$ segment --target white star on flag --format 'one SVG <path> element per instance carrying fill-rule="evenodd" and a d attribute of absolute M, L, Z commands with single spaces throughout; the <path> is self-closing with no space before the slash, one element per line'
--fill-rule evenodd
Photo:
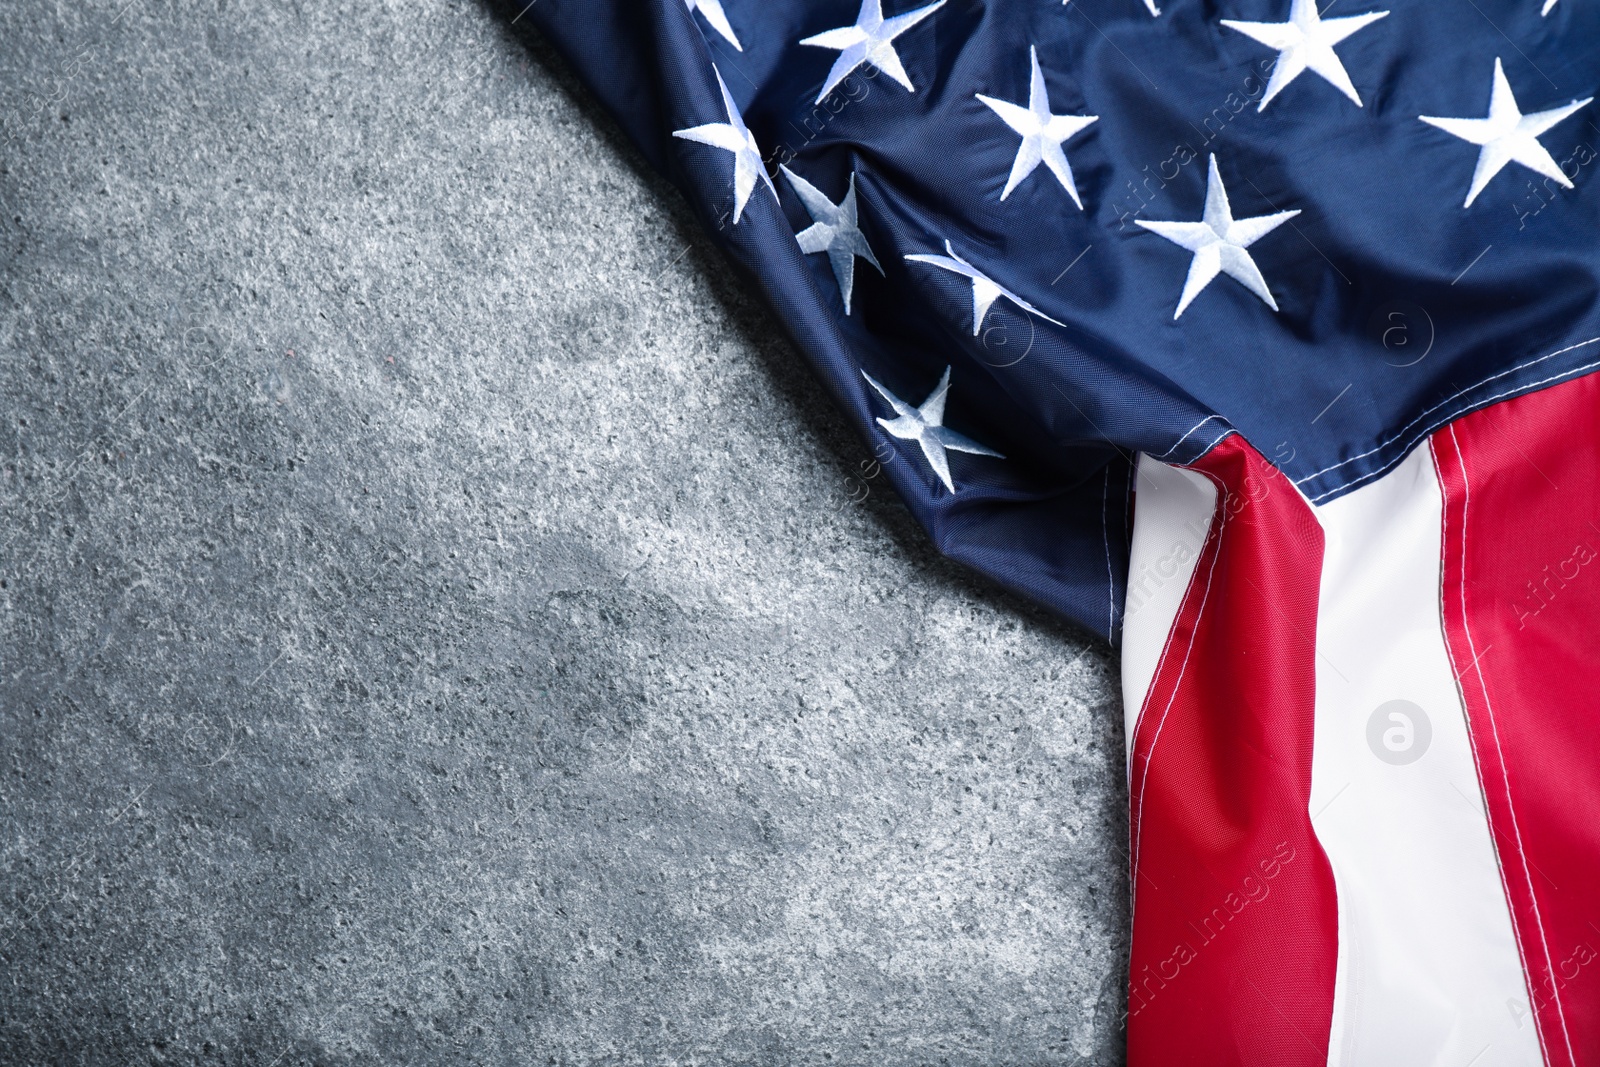
<path fill-rule="evenodd" d="M 1044 76 L 1038 60 L 1036 47 L 1030 47 L 1031 72 L 1029 101 L 1026 107 L 978 94 L 977 98 L 994 111 L 1022 139 L 1007 184 L 999 199 L 1006 200 L 1014 189 L 1042 163 L 1048 167 L 1081 211 L 1082 205 L 1071 169 L 1061 146 L 1063 142 L 1097 121 L 1097 116 L 1055 115 L 1051 113 Z"/>
<path fill-rule="evenodd" d="M 1258 111 L 1264 111 L 1268 103 L 1305 71 L 1309 70 L 1331 83 L 1360 108 L 1362 102 L 1333 46 L 1370 24 L 1388 15 L 1388 10 L 1323 20 L 1314 0 L 1292 0 L 1289 22 L 1271 23 L 1220 20 L 1222 24 L 1280 52 Z"/>
<path fill-rule="evenodd" d="M 1181 316 L 1189 304 L 1221 272 L 1240 282 L 1276 312 L 1278 307 L 1262 275 L 1246 248 L 1301 212 L 1296 209 L 1248 219 L 1234 219 L 1214 154 L 1210 158 L 1206 198 L 1202 222 L 1188 222 L 1135 220 L 1138 225 L 1193 253 L 1193 257 L 1174 320 Z"/>
<path fill-rule="evenodd" d="M 921 405 L 914 407 L 901 400 L 863 370 L 862 375 L 898 415 L 892 420 L 877 418 L 877 422 L 894 437 L 917 442 L 931 468 L 949 492 L 956 493 L 950 473 L 947 450 L 1004 459 L 1003 454 L 978 444 L 944 426 L 944 409 L 950 385 L 951 368 L 947 367 L 937 387 Z"/>
<path fill-rule="evenodd" d="M 973 301 L 973 335 L 978 336 L 983 321 L 992 306 L 998 298 L 1004 297 L 1023 309 L 1057 325 L 1065 325 L 1048 316 L 1016 294 L 995 282 L 955 253 L 950 242 L 945 240 L 946 256 L 917 254 L 904 257 L 909 261 L 929 264 L 966 277 L 972 281 Z"/>
<path fill-rule="evenodd" d="M 742 52 L 742 46 L 730 24 L 719 0 L 686 0 L 687 7 L 691 12 L 698 9 L 709 25 L 737 49 Z"/>
<path fill-rule="evenodd" d="M 1509 163 L 1516 162 L 1570 189 L 1574 185 L 1536 138 L 1591 102 L 1593 97 L 1574 101 L 1564 106 L 1528 115 L 1522 113 L 1503 70 L 1501 60 L 1496 57 L 1489 114 L 1483 119 L 1419 116 L 1420 120 L 1481 148 L 1470 188 L 1463 207 L 1470 207 L 1483 188 Z"/>
<path fill-rule="evenodd" d="M 841 291 L 846 315 L 851 313 L 855 257 L 863 258 L 883 274 L 883 270 L 859 228 L 854 171 L 850 176 L 848 193 L 837 206 L 822 192 L 784 165 L 782 170 L 813 220 L 813 225 L 797 235 L 797 242 L 805 254 L 826 253 Z"/>
<path fill-rule="evenodd" d="M 820 103 L 851 73 L 863 63 L 868 63 L 914 93 L 915 89 L 902 65 L 894 44 L 895 38 L 935 12 L 946 0 L 939 0 L 911 12 L 885 19 L 881 11 L 881 0 L 863 0 L 855 25 L 827 31 L 799 41 L 801 45 L 832 49 L 840 52 L 816 101 Z"/>
<path fill-rule="evenodd" d="M 744 123 L 718 70 L 712 65 L 728 118 L 728 123 L 713 123 L 673 132 L 674 137 L 709 145 L 732 153 L 735 161 L 735 207 L 732 222 L 737 225 L 758 179 L 765 183 L 776 199 L 777 193 L 767 172 L 755 139 Z"/>
<path fill-rule="evenodd" d="M 1161 13 L 1154 0 L 1144 0 L 1145 5 L 1153 17 L 1158 17 Z M 1062 4 L 1065 5 L 1071 2 L 1071 0 L 1062 0 Z"/>

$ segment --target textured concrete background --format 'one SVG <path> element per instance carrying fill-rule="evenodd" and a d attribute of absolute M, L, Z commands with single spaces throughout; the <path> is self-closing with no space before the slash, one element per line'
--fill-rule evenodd
<path fill-rule="evenodd" d="M 1117 1061 L 1125 899 L 1120 716 L 1109 652 L 936 557 L 880 479 L 853 477 L 868 454 L 669 188 L 647 173 L 546 47 L 471 0 L 7 0 L 0 16 L 0 775 L 0 1060 L 7 1064 L 1109 1064 Z"/>

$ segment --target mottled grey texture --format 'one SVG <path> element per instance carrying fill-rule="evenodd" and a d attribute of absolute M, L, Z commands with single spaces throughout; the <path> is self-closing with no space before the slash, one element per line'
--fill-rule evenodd
<path fill-rule="evenodd" d="M 0 1060 L 7 1064 L 1111 1064 L 1117 1053 L 1126 899 L 1120 715 L 1109 651 L 937 557 L 880 478 L 847 481 L 867 455 L 762 308 L 544 46 L 472 1 L 14 0 L 0 6 L 0 397 L 0 824 Z"/>

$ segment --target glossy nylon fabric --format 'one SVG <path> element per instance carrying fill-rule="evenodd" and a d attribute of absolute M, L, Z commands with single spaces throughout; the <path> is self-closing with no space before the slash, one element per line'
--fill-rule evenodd
<path fill-rule="evenodd" d="M 1600 455 L 1592 443 L 1600 423 L 1600 377 L 1590 376 L 1470 415 L 1433 437 L 1433 448 L 1445 497 L 1443 602 L 1446 632 L 1460 680 L 1486 804 L 1520 941 L 1534 1015 L 1548 1060 L 1555 1067 L 1600 1065 L 1600 714 L 1594 687 L 1600 675 L 1600 523 L 1593 511 L 1600 494 Z"/>
<path fill-rule="evenodd" d="M 1169 0 L 1155 18 L 1136 0 L 949 2 L 895 43 L 916 93 L 865 66 L 821 104 L 814 103 L 837 52 L 797 44 L 803 38 L 856 21 L 858 0 L 724 0 L 744 50 L 735 50 L 681 0 L 513 0 L 507 13 L 540 26 L 651 162 L 678 182 L 726 251 L 747 270 L 869 443 L 889 441 L 873 420 L 888 413 L 860 376 L 863 368 L 908 402 L 919 403 L 952 366 L 948 424 L 1008 458 L 955 457 L 956 495 L 940 486 L 913 446 L 898 441 L 887 474 L 942 550 L 1108 637 L 1115 637 L 1126 569 L 1131 458 L 1137 452 L 1188 463 L 1236 429 L 1315 502 L 1330 499 L 1394 466 L 1425 435 L 1464 411 L 1580 373 L 1600 360 L 1600 205 L 1590 188 L 1600 157 L 1593 105 L 1540 137 L 1577 186 L 1564 191 L 1512 163 L 1464 210 L 1478 148 L 1417 120 L 1420 115 L 1483 117 L 1497 56 L 1525 112 L 1555 107 L 1600 90 L 1600 6 L 1563 0 L 1544 18 L 1537 0 L 1485 0 L 1463 5 L 1402 5 L 1337 47 L 1366 106 L 1359 108 L 1315 74 L 1304 73 L 1261 113 L 1256 108 L 1276 54 L 1220 20 L 1283 21 L 1282 0 Z M 761 186 L 734 225 L 730 154 L 670 137 L 674 130 L 725 120 L 712 67 L 716 65 L 774 172 L 784 163 L 838 201 L 856 171 L 862 227 L 887 275 L 858 262 L 853 316 L 847 317 L 825 257 L 800 255 L 793 236 L 811 221 L 780 175 L 780 204 Z M 1277 312 L 1225 276 L 1173 320 L 1190 256 L 1133 220 L 1198 220 L 1213 152 L 1239 218 L 1298 208 L 1300 215 L 1250 248 L 1282 310 Z M 1037 45 L 1054 113 L 1100 116 L 1065 146 L 1086 208 L 1080 212 L 1043 167 L 1000 202 L 1019 140 L 974 94 L 1027 102 L 1030 45 Z M 947 238 L 956 252 L 1065 326 L 1043 322 L 1002 299 L 974 337 L 970 283 L 904 257 L 940 253 Z M 922 5 L 888 1 L 890 17 Z M 1358 2 L 1328 17 L 1379 9 Z"/>
<path fill-rule="evenodd" d="M 1138 1067 L 1186 1063 L 1200 1067 L 1323 1067 L 1328 1063 L 1339 941 L 1339 910 L 1333 874 L 1311 819 L 1319 593 L 1325 539 L 1314 514 L 1286 480 L 1239 437 L 1231 437 L 1192 466 L 1216 486 L 1215 507 L 1201 552 L 1133 730 L 1129 775 L 1133 908 L 1127 1060 Z"/>

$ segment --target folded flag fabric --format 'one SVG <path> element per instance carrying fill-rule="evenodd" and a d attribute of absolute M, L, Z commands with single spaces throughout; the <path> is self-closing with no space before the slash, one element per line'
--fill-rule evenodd
<path fill-rule="evenodd" d="M 766 298 L 941 550 L 1122 646 L 1134 925 L 1127 1026 L 1131 1065 L 1600 1065 L 1600 506 L 1600 112 L 1600 8 L 1590 0 L 1489 0 L 1384 6 L 1381 0 L 583 0 L 518 0 L 513 15 L 539 24 L 652 164 L 672 177 Z"/>

